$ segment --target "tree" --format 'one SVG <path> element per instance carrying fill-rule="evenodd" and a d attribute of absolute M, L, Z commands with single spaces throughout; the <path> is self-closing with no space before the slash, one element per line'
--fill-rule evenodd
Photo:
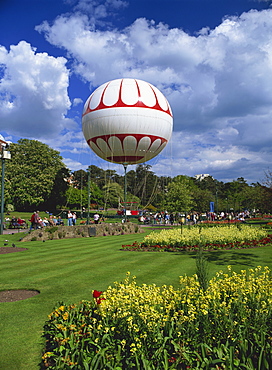
<path fill-rule="evenodd" d="M 111 207 L 115 208 L 119 208 L 122 203 L 123 205 L 124 199 L 124 190 L 121 185 L 117 183 L 109 182 L 108 184 L 104 186 L 103 191 L 104 189 L 105 205 L 105 209 L 108 205 Z M 139 203 L 139 198 L 135 196 L 129 192 L 127 192 L 127 202 L 134 202 Z"/>
<path fill-rule="evenodd" d="M 80 189 L 70 186 L 69 187 L 66 192 L 66 196 L 67 200 L 66 204 L 68 209 L 82 209 L 82 207 L 86 207 L 87 209 L 88 201 L 88 194 L 87 190 Z"/>
<path fill-rule="evenodd" d="M 156 189 L 158 178 L 151 170 L 151 165 L 140 164 L 136 166 L 136 171 L 132 170 L 127 173 L 127 188 L 130 193 L 140 198 L 140 202 L 144 207 L 152 202 L 155 194 L 156 194 Z"/>
<path fill-rule="evenodd" d="M 179 175 L 179 176 L 175 177 L 169 186 L 168 191 L 166 195 L 166 207 L 169 212 L 188 212 L 192 210 L 194 206 L 194 203 L 191 189 L 192 185 L 192 181 L 188 177 Z"/>
<path fill-rule="evenodd" d="M 90 168 L 90 175 L 91 181 L 92 181 L 96 184 L 102 189 L 106 182 L 105 179 L 105 171 L 94 165 L 92 165 L 88 168 Z"/>
<path fill-rule="evenodd" d="M 74 183 L 73 184 L 76 188 L 81 189 L 82 189 L 87 186 L 88 180 L 88 173 L 85 171 L 81 169 L 80 170 L 74 171 L 73 174 L 73 179 Z"/>
<path fill-rule="evenodd" d="M 17 210 L 31 210 L 45 204 L 51 199 L 52 203 L 57 204 L 58 201 L 51 198 L 52 196 L 56 196 L 55 190 L 60 187 L 63 194 L 63 190 L 67 185 L 64 177 L 67 170 L 58 151 L 54 150 L 47 145 L 35 140 L 21 139 L 17 142 L 10 145 L 9 150 L 11 153 L 11 160 L 7 161 L 6 170 L 6 185 L 9 196 L 9 203 L 13 204 Z"/>
<path fill-rule="evenodd" d="M 165 210 L 166 192 L 167 194 L 169 186 L 172 181 L 173 180 L 169 177 L 168 177 L 163 176 L 159 177 L 152 196 L 150 197 L 151 201 L 150 201 L 154 207 L 159 210 Z"/>
<path fill-rule="evenodd" d="M 193 192 L 192 196 L 195 204 L 195 211 L 199 212 L 200 213 L 204 212 L 209 211 L 209 205 L 212 200 L 213 202 L 213 195 L 210 190 L 201 189 L 199 188 L 195 185 L 194 189 L 190 189 L 194 191 Z"/>
<path fill-rule="evenodd" d="M 221 191 L 223 184 L 224 183 L 220 182 L 212 177 L 213 176 L 208 176 L 201 179 L 196 179 L 194 180 L 196 184 L 199 188 L 203 190 L 207 190 L 211 192 L 212 194 L 216 194 L 216 191 Z"/>
<path fill-rule="evenodd" d="M 263 181 L 263 185 L 269 188 L 272 188 L 272 171 L 268 169 L 269 170 L 265 171 L 265 179 Z"/>
<path fill-rule="evenodd" d="M 127 189 L 130 193 L 135 195 L 136 191 L 137 191 L 136 186 L 137 182 L 136 177 L 136 172 L 133 170 L 129 170 L 126 175 L 127 181 Z"/>
<path fill-rule="evenodd" d="M 115 182 L 121 185 L 123 180 L 122 181 L 122 176 L 118 175 L 115 170 L 108 169 L 106 170 L 105 171 L 105 178 L 107 182 L 112 181 L 110 182 Z"/>
<path fill-rule="evenodd" d="M 67 180 L 70 176 L 70 172 L 69 171 L 66 167 L 61 167 L 56 174 L 54 181 L 53 187 L 50 195 L 48 199 L 43 203 L 43 207 L 44 209 L 53 210 L 59 208 L 61 208 L 66 202 L 66 191 L 68 187 L 68 183 Z"/>
<path fill-rule="evenodd" d="M 96 204 L 98 208 L 103 205 L 104 197 L 103 190 L 96 184 L 92 182 L 91 181 L 90 188 L 90 196 L 91 198 L 90 203 L 92 204 Z"/>
<path fill-rule="evenodd" d="M 67 208 L 74 209 L 82 209 L 82 207 L 88 208 L 88 186 L 86 185 L 83 189 L 79 189 L 75 187 L 71 186 L 67 189 L 66 194 L 67 202 L 66 204 Z M 97 208 L 103 204 L 103 192 L 97 185 L 92 182 L 90 184 L 90 205 L 92 204 L 96 204 Z"/>
<path fill-rule="evenodd" d="M 123 196 L 123 190 L 121 186 L 117 183 L 115 183 L 109 182 L 108 184 L 103 187 L 104 192 L 105 206 L 105 210 L 107 207 L 107 205 L 114 208 L 119 208 L 120 203 L 123 202 L 124 197 Z"/>
<path fill-rule="evenodd" d="M 232 209 L 236 212 L 248 207 L 246 194 L 249 187 L 244 178 L 240 177 L 233 181 L 224 185 L 226 197 L 227 197 L 230 209 Z"/>
<path fill-rule="evenodd" d="M 262 213 L 271 213 L 272 205 L 272 188 L 263 186 L 261 184 L 257 183 L 253 183 L 251 187 L 249 187 L 248 202 L 250 206 L 250 210 L 253 211 L 257 212 L 258 211 Z"/>

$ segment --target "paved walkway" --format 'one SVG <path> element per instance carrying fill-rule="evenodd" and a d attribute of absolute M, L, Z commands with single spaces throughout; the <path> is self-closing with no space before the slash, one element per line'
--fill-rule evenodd
<path fill-rule="evenodd" d="M 7 229 L 3 230 L 3 235 L 9 234 L 13 234 L 11 235 L 21 232 L 25 232 L 29 231 L 28 227 L 27 229 Z"/>

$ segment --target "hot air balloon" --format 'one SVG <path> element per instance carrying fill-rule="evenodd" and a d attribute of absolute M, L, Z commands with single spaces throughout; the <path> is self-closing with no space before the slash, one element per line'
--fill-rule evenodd
<path fill-rule="evenodd" d="M 104 160 L 125 165 L 143 163 L 153 158 L 161 152 L 171 137 L 173 124 L 173 118 L 171 109 L 167 100 L 161 92 L 151 84 L 141 80 L 135 79 L 125 78 L 110 81 L 100 86 L 90 95 L 85 104 L 82 119 L 82 129 L 86 140 L 92 150 L 100 157 Z"/>
<path fill-rule="evenodd" d="M 171 137 L 173 125 L 173 116 L 169 103 L 162 93 L 155 87 L 149 83 L 136 79 L 123 78 L 110 81 L 97 88 L 89 97 L 85 103 L 82 118 L 82 129 L 86 140 L 91 149 L 100 157 L 106 161 L 123 164 L 125 172 L 125 178 L 124 201 L 125 205 L 124 212 L 126 221 L 126 173 L 127 165 L 132 164 L 136 164 L 145 162 L 157 156 L 163 149 Z"/>

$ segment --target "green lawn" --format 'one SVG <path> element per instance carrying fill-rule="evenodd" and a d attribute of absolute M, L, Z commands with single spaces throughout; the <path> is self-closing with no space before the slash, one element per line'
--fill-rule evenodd
<path fill-rule="evenodd" d="M 57 302 L 76 303 L 83 299 L 88 300 L 92 299 L 92 289 L 103 290 L 116 281 L 124 280 L 127 271 L 136 276 L 138 284 L 147 283 L 154 283 L 158 285 L 171 284 L 178 288 L 179 276 L 185 274 L 190 275 L 195 272 L 195 254 L 160 253 L 152 252 L 129 252 L 120 250 L 122 244 L 130 244 L 136 240 L 140 241 L 145 234 L 112 236 L 108 237 L 73 239 L 39 242 L 17 243 L 20 233 L 15 232 L 14 235 L 0 235 L 0 246 L 3 246 L 5 238 L 9 240 L 9 244 L 15 242 L 17 246 L 29 248 L 27 251 L 0 255 L 0 290 L 13 289 L 39 289 L 40 294 L 30 299 L 9 303 L 0 303 L 0 369 L 9 370 L 32 370 L 39 369 L 40 358 L 43 346 L 42 332 L 44 323 L 47 317 Z M 226 269 L 227 265 L 232 265 L 234 272 L 260 265 L 268 265 L 272 270 L 272 252 L 271 245 L 255 249 L 207 252 L 210 277 L 217 271 Z"/>

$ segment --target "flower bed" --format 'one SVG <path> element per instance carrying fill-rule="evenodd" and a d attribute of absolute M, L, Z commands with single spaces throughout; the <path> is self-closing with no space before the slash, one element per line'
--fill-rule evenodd
<path fill-rule="evenodd" d="M 220 225 L 233 224 L 231 225 L 237 224 L 241 224 L 243 221 L 236 219 L 234 219 L 230 220 L 227 219 L 223 220 L 219 220 L 213 221 L 207 220 L 201 221 L 201 224 L 204 225 Z"/>
<path fill-rule="evenodd" d="M 122 245 L 122 250 L 141 251 L 194 251 L 199 249 L 199 245 L 204 250 L 210 250 L 257 247 L 272 243 L 272 235 L 267 235 L 267 233 L 264 229 L 243 225 L 238 226 L 217 226 L 210 228 L 198 228 L 198 227 L 178 229 L 168 230 L 163 230 L 159 232 L 152 232 L 144 238 L 143 243 L 138 243 L 136 242 L 131 245 Z"/>
<path fill-rule="evenodd" d="M 190 277 L 184 276 L 180 277 L 180 288 L 175 290 L 172 286 L 137 285 L 135 277 L 130 278 L 129 273 L 123 282 L 115 284 L 104 292 L 93 291 L 94 300 L 71 305 L 59 304 L 50 315 L 44 327 L 44 335 L 46 339 L 46 347 L 42 358 L 46 369 L 75 369 L 79 370 L 94 369 L 136 370 L 197 369 L 272 369 L 272 330 L 271 326 L 272 312 L 272 284 L 271 273 L 267 266 L 234 273 L 229 266 L 227 273 L 219 272 L 210 281 L 206 292 L 201 289 L 196 275 Z"/>

